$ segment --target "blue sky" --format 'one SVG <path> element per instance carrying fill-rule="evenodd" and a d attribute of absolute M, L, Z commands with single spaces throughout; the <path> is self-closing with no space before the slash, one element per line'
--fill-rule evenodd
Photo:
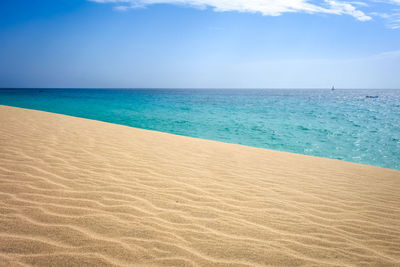
<path fill-rule="evenodd" d="M 278 0 L 133 0 L 0 0 L 0 87 L 25 87 L 162 88 L 328 88 L 334 85 L 339 88 L 400 88 L 400 0 L 334 1 Z"/>

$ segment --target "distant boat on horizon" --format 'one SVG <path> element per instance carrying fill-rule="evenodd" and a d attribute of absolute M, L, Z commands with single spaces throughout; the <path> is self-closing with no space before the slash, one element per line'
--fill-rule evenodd
<path fill-rule="evenodd" d="M 335 87 L 333 85 L 331 89 L 333 92 L 335 89 Z"/>

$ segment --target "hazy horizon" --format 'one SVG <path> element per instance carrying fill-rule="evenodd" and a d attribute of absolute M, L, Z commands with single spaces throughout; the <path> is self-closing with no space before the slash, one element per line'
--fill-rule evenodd
<path fill-rule="evenodd" d="M 79 90 L 79 89 L 83 90 L 87 89 L 88 90 L 326 90 L 330 91 L 333 87 L 317 88 L 318 87 L 312 88 L 271 88 L 261 87 L 257 88 L 243 87 L 239 88 L 239 87 L 224 88 L 220 87 L 221 88 L 216 88 L 208 87 L 210 88 L 180 87 L 163 87 L 165 88 L 159 87 L 115 87 L 0 87 L 0 90 L 14 89 L 21 90 L 52 90 L 50 89 L 60 90 L 64 89 Z M 400 90 L 400 88 L 340 88 L 334 87 L 334 90 Z"/>

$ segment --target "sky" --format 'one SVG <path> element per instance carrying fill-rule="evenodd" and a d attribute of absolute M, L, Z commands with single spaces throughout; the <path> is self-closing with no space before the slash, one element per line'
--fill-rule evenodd
<path fill-rule="evenodd" d="M 368 0 L 360 1 L 322 0 L 39 0 L 0 0 L 0 87 L 7 88 L 222 88 L 329 88 L 333 85 L 337 88 L 391 88 L 400 89 L 400 0 Z"/>

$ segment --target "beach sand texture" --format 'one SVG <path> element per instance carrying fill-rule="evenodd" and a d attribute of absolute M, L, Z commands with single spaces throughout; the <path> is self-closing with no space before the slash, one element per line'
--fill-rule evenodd
<path fill-rule="evenodd" d="M 281 265 L 334 266 L 400 266 L 400 171 L 352 163 L 185 137 L 45 112 L 0 106 L 0 266 L 38 265 L 43 266 L 152 266 L 156 265 L 247 266 Z"/>

